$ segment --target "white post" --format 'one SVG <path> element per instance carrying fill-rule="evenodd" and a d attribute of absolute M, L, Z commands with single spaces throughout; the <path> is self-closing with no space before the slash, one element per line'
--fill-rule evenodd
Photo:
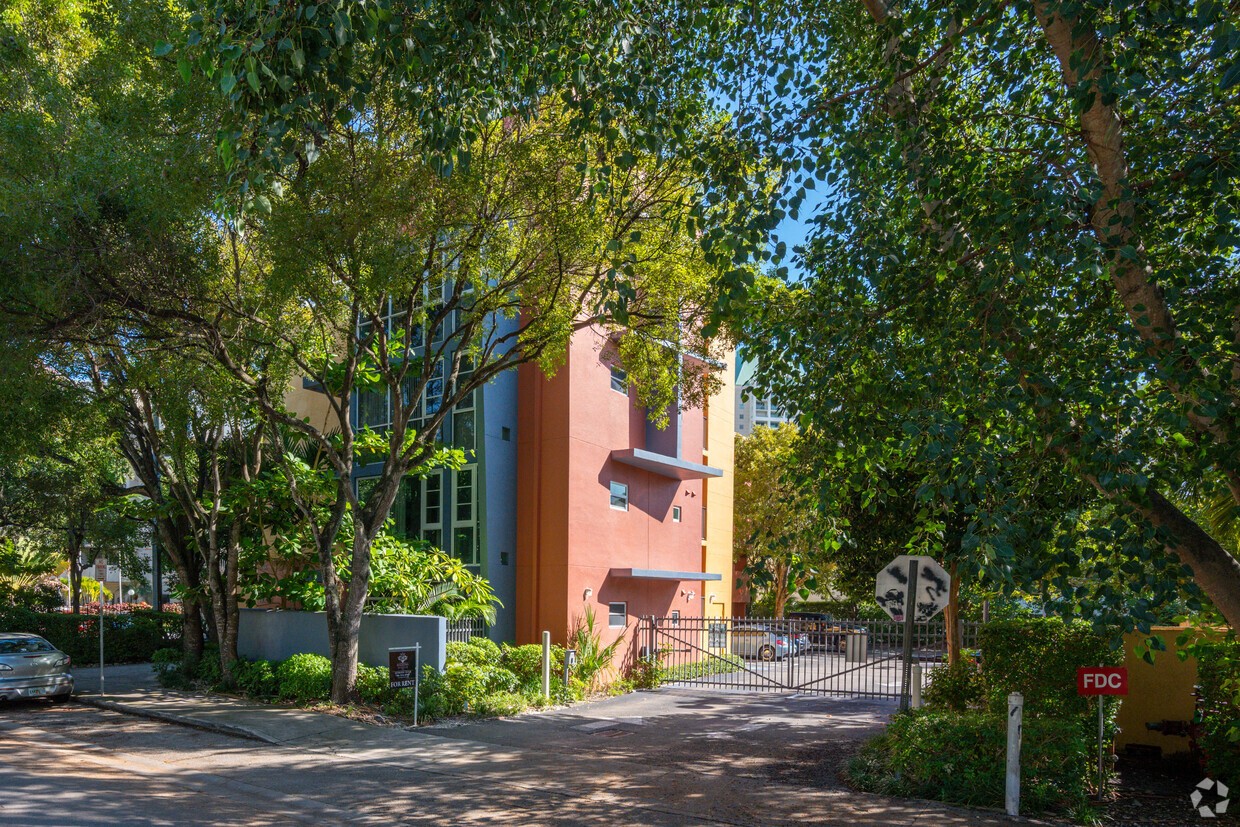
<path fill-rule="evenodd" d="M 922 706 L 922 695 L 923 671 L 920 664 L 914 663 L 911 668 L 911 705 L 913 709 L 920 709 Z"/>
<path fill-rule="evenodd" d="M 102 581 L 100 581 L 97 605 L 98 609 L 99 635 L 99 695 L 103 697 L 105 688 L 104 667 L 104 606 L 102 590 L 104 586 Z M 106 580 L 106 573 L 103 579 Z"/>
<path fill-rule="evenodd" d="M 551 645 L 549 631 L 543 631 L 542 636 L 542 693 L 545 700 L 550 698 Z"/>
<path fill-rule="evenodd" d="M 1014 816 L 1018 815 L 1020 799 L 1020 756 L 1022 732 L 1023 704 L 1023 696 L 1019 693 L 1013 693 L 1008 696 L 1008 715 L 1005 800 L 1007 814 Z"/>

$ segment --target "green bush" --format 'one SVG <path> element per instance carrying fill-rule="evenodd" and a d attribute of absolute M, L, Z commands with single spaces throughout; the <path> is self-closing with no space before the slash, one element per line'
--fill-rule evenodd
<path fill-rule="evenodd" d="M 929 672 L 929 682 L 923 693 L 923 701 L 927 707 L 960 711 L 981 706 L 985 697 L 985 689 L 979 665 L 976 661 L 966 659 L 953 665 L 937 667 Z"/>
<path fill-rule="evenodd" d="M 366 703 L 381 705 L 391 701 L 394 697 L 397 690 L 389 689 L 389 672 L 387 668 L 374 667 L 358 664 L 357 687 L 361 700 Z"/>
<path fill-rule="evenodd" d="M 448 642 L 446 651 L 447 659 L 460 663 L 483 666 L 488 665 L 493 667 L 499 664 L 501 660 L 501 651 L 499 646 L 487 638 L 475 637 L 463 642 Z"/>
<path fill-rule="evenodd" d="M 1119 647 L 1113 647 L 1111 639 L 1084 622 L 1065 622 L 1057 618 L 1029 618 L 998 621 L 982 627 L 979 637 L 983 666 L 982 672 L 986 703 L 992 712 L 1006 712 L 1008 693 L 1019 692 L 1024 698 L 1026 717 L 1042 715 L 1073 718 L 1088 727 L 1091 721 L 1096 722 L 1096 699 L 1076 694 L 1076 668 L 1083 666 L 1116 666 L 1122 664 L 1123 654 Z"/>
<path fill-rule="evenodd" d="M 541 688 L 542 648 L 541 644 L 528 644 L 515 647 L 506 645 L 502 647 L 501 665 L 513 673 L 523 687 L 534 688 Z M 553 675 L 562 674 L 565 647 L 551 645 L 551 671 Z"/>
<path fill-rule="evenodd" d="M 693 662 L 677 664 L 673 666 L 659 666 L 659 683 L 691 680 L 695 678 L 735 671 L 743 666 L 743 660 L 739 655 L 725 654 Z"/>
<path fill-rule="evenodd" d="M 870 741 L 848 765 L 848 773 L 854 784 L 863 790 L 895 796 L 931 799 L 966 805 L 999 807 L 1004 804 L 1006 737 L 1006 715 L 980 711 L 960 712 L 927 709 L 895 715 L 886 733 Z M 1075 812 L 1086 806 L 1090 783 L 1090 760 L 1095 748 L 1086 735 L 1069 720 L 1058 718 L 1025 718 L 1023 731 L 1021 796 L 1023 812 Z"/>
<path fill-rule="evenodd" d="M 264 660 L 254 662 L 239 659 L 233 666 L 233 672 L 236 683 L 237 689 L 246 695 L 258 698 L 271 697 L 279 694 L 279 680 L 277 676 L 276 669 L 279 664 Z"/>
<path fill-rule="evenodd" d="M 472 713 L 480 717 L 499 717 L 515 715 L 523 711 L 529 707 L 530 703 L 526 696 L 518 693 L 508 692 L 498 692 L 485 695 L 476 700 Z"/>
<path fill-rule="evenodd" d="M 157 650 L 180 645 L 181 618 L 179 614 L 140 610 L 125 613 L 104 615 L 104 659 L 108 663 L 147 662 Z M 0 630 L 32 633 L 42 636 L 70 657 L 75 665 L 97 664 L 99 659 L 99 615 L 38 612 L 19 606 L 0 607 Z"/>
<path fill-rule="evenodd" d="M 1240 788 L 1240 644 L 1233 631 L 1226 639 L 1203 641 L 1193 645 L 1192 652 L 1198 659 L 1199 711 L 1201 732 L 1198 739 L 1208 774 L 1233 788 Z"/>
<path fill-rule="evenodd" d="M 324 700 L 330 695 L 331 681 L 331 663 L 328 658 L 318 655 L 304 653 L 294 655 L 281 663 L 276 669 L 280 695 L 291 700 L 312 701 Z"/>

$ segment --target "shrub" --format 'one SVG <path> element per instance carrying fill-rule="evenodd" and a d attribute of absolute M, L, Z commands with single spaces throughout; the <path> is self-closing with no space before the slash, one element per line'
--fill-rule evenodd
<path fill-rule="evenodd" d="M 738 655 L 726 654 L 692 662 L 659 667 L 659 683 L 691 680 L 695 678 L 735 671 L 743 666 L 743 659 Z"/>
<path fill-rule="evenodd" d="M 1007 707 L 1007 694 L 1018 691 L 1024 696 L 1026 720 L 1032 715 L 1064 716 L 1079 720 L 1087 727 L 1096 719 L 1096 699 L 1076 694 L 1076 670 L 1080 666 L 1122 665 L 1123 652 L 1085 622 L 1065 622 L 1056 618 L 1030 618 L 1000 621 L 986 625 L 980 630 L 979 639 L 983 661 L 982 673 L 986 703 L 992 712 L 1004 712 Z"/>
<path fill-rule="evenodd" d="M 1208 774 L 1233 788 L 1240 787 L 1240 644 L 1233 631 L 1226 639 L 1205 641 L 1194 644 L 1191 650 L 1198 660 L 1200 731 L 1198 741 Z"/>
<path fill-rule="evenodd" d="M 257 697 L 271 697 L 279 694 L 279 681 L 276 671 L 278 663 L 274 664 L 270 661 L 262 660 L 252 662 L 239 659 L 233 666 L 233 672 L 237 688 L 246 695 Z"/>
<path fill-rule="evenodd" d="M 475 637 L 463 642 L 451 642 L 447 644 L 447 659 L 453 661 L 466 664 L 497 666 L 501 660 L 501 652 L 499 646 L 487 638 Z"/>
<path fill-rule="evenodd" d="M 181 620 L 179 615 L 136 609 L 130 613 L 104 614 L 104 658 L 107 663 L 148 662 L 157 650 L 180 644 Z M 97 664 L 99 656 L 99 614 L 40 613 L 23 607 L 0 607 L 0 629 L 33 633 L 43 637 L 70 656 L 75 665 Z"/>
<path fill-rule="evenodd" d="M 526 697 L 518 693 L 508 692 L 498 692 L 487 694 L 478 698 L 472 711 L 475 715 L 483 717 L 498 717 L 515 715 L 525 710 L 530 705 Z"/>
<path fill-rule="evenodd" d="M 328 658 L 318 655 L 302 653 L 294 655 L 281 663 L 276 669 L 280 695 L 291 700 L 313 701 L 326 699 L 330 695 L 331 679 L 331 664 Z"/>
<path fill-rule="evenodd" d="M 541 644 L 527 644 L 521 646 L 513 647 L 505 645 L 502 649 L 501 664 L 515 675 L 522 686 L 533 688 L 541 686 L 542 648 Z M 564 653 L 564 647 L 553 645 L 551 649 L 551 670 L 553 675 L 562 674 Z"/>
<path fill-rule="evenodd" d="M 955 664 L 936 668 L 929 672 L 929 682 L 923 693 L 923 701 L 927 707 L 960 711 L 980 706 L 985 698 L 985 689 L 978 662 L 969 660 L 963 660 Z"/>
<path fill-rule="evenodd" d="M 983 711 L 959 712 L 935 710 L 921 710 L 895 715 L 886 733 L 870 741 L 848 765 L 848 773 L 854 784 L 864 790 L 889 795 L 931 799 L 974 806 L 1002 806 L 1005 798 L 1006 715 Z M 1090 760 L 1095 746 L 1073 721 L 1060 718 L 1025 718 L 1021 759 L 1022 774 L 1021 789 L 1022 810 L 1030 812 L 1055 811 L 1078 811 L 1086 805 L 1090 781 Z"/>
<path fill-rule="evenodd" d="M 158 682 L 165 687 L 175 689 L 182 689 L 189 688 L 191 681 L 183 672 L 183 653 L 180 649 L 164 648 L 153 653 L 151 659 L 152 666 Z"/>
<path fill-rule="evenodd" d="M 381 705 L 390 701 L 397 691 L 389 688 L 389 672 L 387 668 L 371 667 L 359 664 L 358 668 L 357 685 L 359 696 L 363 702 Z"/>

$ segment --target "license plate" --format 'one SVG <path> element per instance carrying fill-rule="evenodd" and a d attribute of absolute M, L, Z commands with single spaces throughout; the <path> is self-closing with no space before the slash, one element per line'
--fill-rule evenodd
<path fill-rule="evenodd" d="M 45 692 L 45 688 L 33 688 L 29 690 L 29 694 L 34 695 L 39 695 Z"/>

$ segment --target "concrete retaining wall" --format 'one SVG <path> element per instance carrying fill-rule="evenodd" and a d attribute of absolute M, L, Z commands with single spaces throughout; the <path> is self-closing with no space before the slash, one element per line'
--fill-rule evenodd
<path fill-rule="evenodd" d="M 248 659 L 283 660 L 296 653 L 310 653 L 329 656 L 326 615 L 320 612 L 251 609 L 241 609 L 238 630 L 238 654 Z M 359 661 L 370 666 L 388 667 L 388 649 L 421 644 L 421 663 L 433 665 L 441 673 L 445 664 L 447 633 L 447 621 L 444 617 L 388 614 L 363 615 L 359 638 Z"/>

